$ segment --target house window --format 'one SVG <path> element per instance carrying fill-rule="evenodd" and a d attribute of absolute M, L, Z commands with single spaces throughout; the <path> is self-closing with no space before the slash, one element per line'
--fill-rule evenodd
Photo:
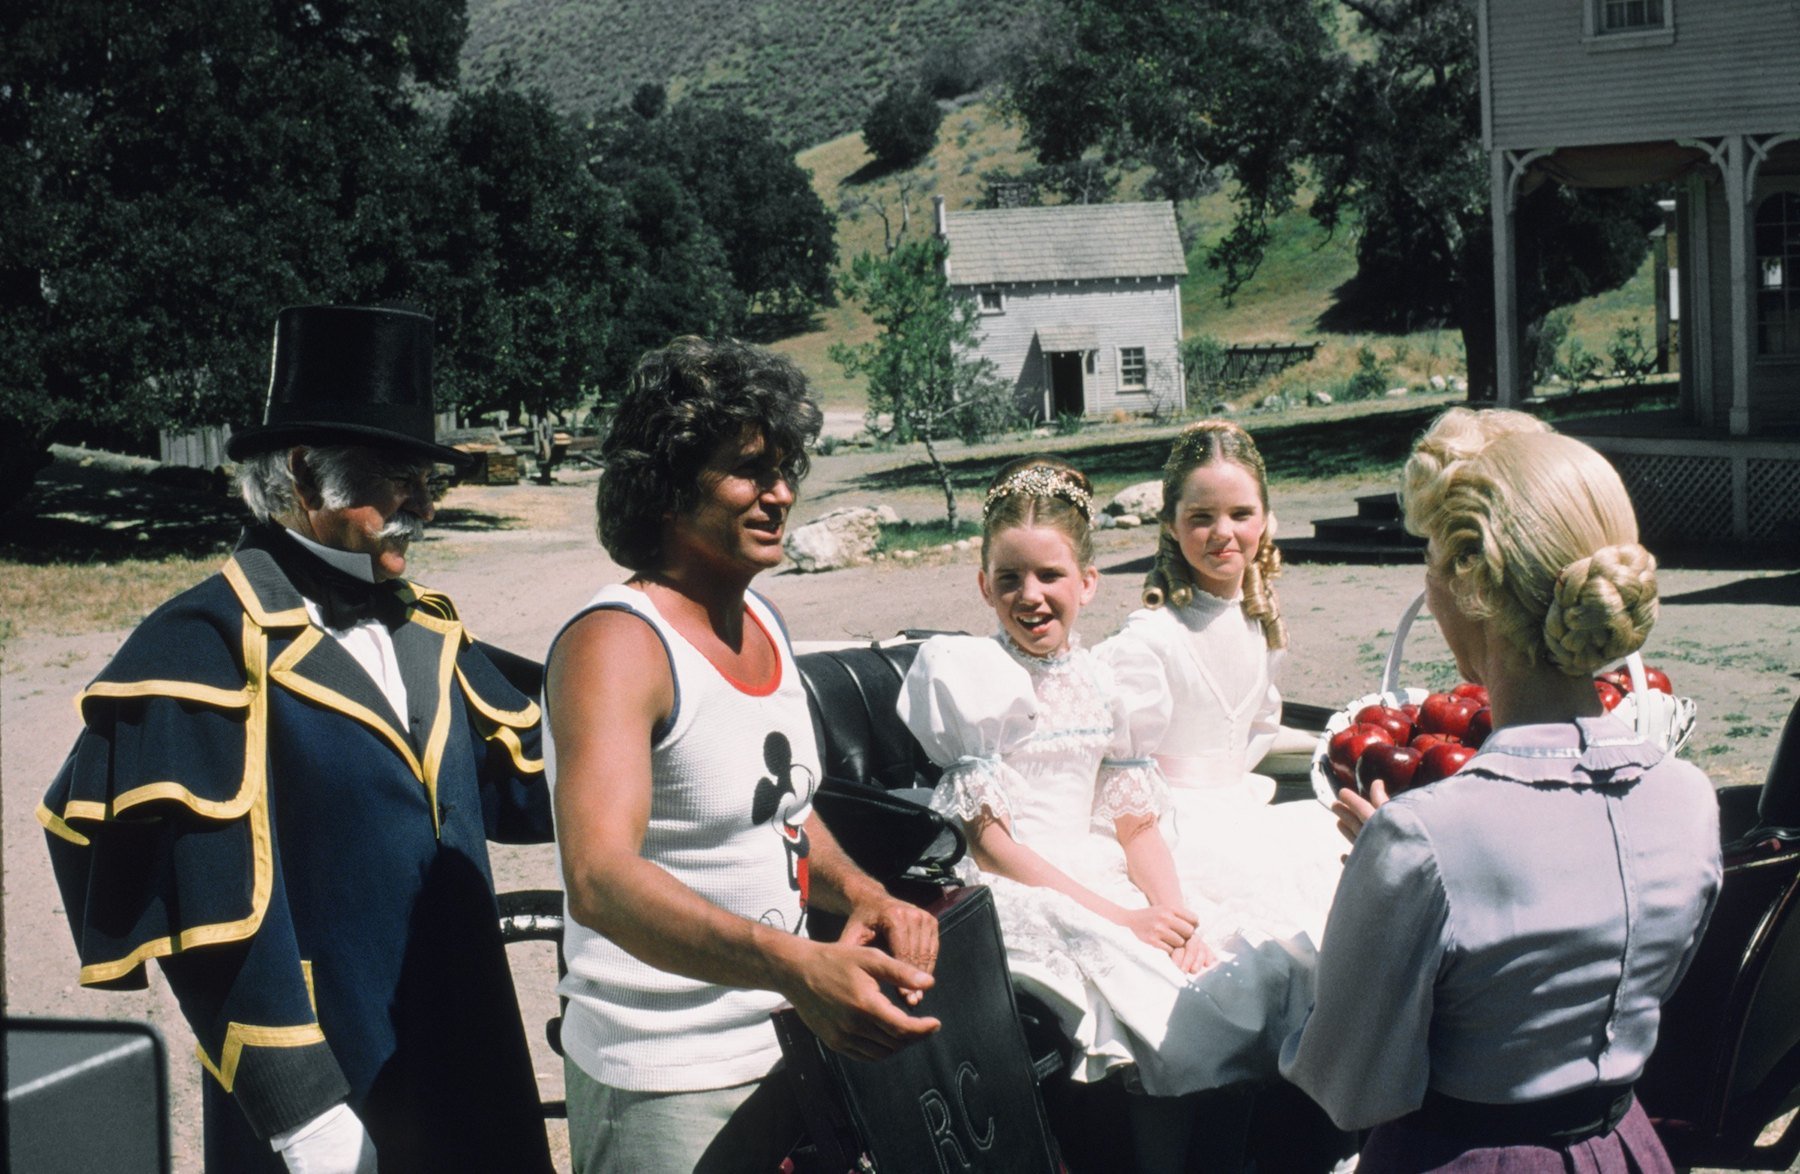
<path fill-rule="evenodd" d="M 1584 7 L 1584 40 L 1589 50 L 1613 50 L 1672 44 L 1674 39 L 1674 0 L 1586 0 Z"/>
<path fill-rule="evenodd" d="M 1143 347 L 1126 347 L 1119 350 L 1120 372 L 1120 386 L 1122 390 L 1144 390 L 1147 385 L 1147 367 L 1145 351 Z"/>
<path fill-rule="evenodd" d="M 1004 313 L 1004 302 L 1002 292 L 996 289 L 985 289 L 978 292 L 980 313 L 985 315 L 1000 314 Z"/>
<path fill-rule="evenodd" d="M 1666 0 L 1598 0 L 1599 8 L 1598 34 L 1603 35 L 1661 30 L 1666 27 Z"/>
<path fill-rule="evenodd" d="M 1756 252 L 1756 306 L 1758 353 L 1767 356 L 1800 356 L 1800 192 L 1779 192 L 1764 199 L 1757 209 L 1754 228 Z"/>

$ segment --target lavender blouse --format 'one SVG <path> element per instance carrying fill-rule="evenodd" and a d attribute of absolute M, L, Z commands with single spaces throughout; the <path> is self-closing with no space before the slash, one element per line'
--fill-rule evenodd
<path fill-rule="evenodd" d="M 1717 803 L 1703 772 L 1642 742 L 1625 723 L 1606 717 L 1498 729 L 1459 775 L 1396 797 L 1367 822 L 1351 853 L 1325 930 L 1312 1015 L 1282 1048 L 1282 1073 L 1315 1098 L 1342 1129 L 1364 1128 L 1403 1116 L 1420 1106 L 1428 1086 L 1454 1098 L 1490 1104 L 1534 1100 L 1596 1084 L 1634 1081 L 1655 1044 L 1661 1006 L 1685 970 L 1713 907 L 1721 880 Z"/>

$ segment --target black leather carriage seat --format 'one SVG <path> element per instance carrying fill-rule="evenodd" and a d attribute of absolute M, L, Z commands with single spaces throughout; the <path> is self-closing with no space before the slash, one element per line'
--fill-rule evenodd
<path fill-rule="evenodd" d="M 910 642 L 802 653 L 796 659 L 807 693 L 819 749 L 823 774 L 829 778 L 865 783 L 889 790 L 934 786 L 941 772 L 927 757 L 899 719 L 895 707 L 903 679 L 917 653 L 918 643 Z"/>
<path fill-rule="evenodd" d="M 1800 1125 L 1790 1123 L 1779 1138 L 1758 1146 L 1759 1135 L 1770 1122 L 1800 1103 L 1800 704 L 1795 703 L 1757 800 L 1755 821 L 1733 821 L 1731 808 L 1747 807 L 1734 792 L 1753 792 L 1748 786 L 1724 791 L 1725 880 L 1718 905 L 1691 967 L 1665 1009 L 1657 1047 L 1637 1088 L 1677 1166 L 1786 1170 L 1800 1154 Z"/>
<path fill-rule="evenodd" d="M 1766 828 L 1800 829 L 1800 699 L 1796 704 L 1785 725 L 1758 800 L 1757 810 L 1760 824 Z"/>

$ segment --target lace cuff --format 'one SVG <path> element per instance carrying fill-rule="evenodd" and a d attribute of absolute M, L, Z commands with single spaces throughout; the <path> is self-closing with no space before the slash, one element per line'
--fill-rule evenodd
<path fill-rule="evenodd" d="M 954 818 L 965 824 L 973 824 L 986 813 L 987 817 L 1010 823 L 1011 816 L 1008 789 L 1017 774 L 998 757 L 964 756 L 946 768 L 931 797 L 930 808 L 948 818 Z"/>
<path fill-rule="evenodd" d="M 1096 819 L 1109 822 L 1125 816 L 1146 816 L 1159 817 L 1169 806 L 1169 795 L 1167 783 L 1154 759 L 1147 758 L 1106 759 L 1101 764 L 1093 814 Z"/>

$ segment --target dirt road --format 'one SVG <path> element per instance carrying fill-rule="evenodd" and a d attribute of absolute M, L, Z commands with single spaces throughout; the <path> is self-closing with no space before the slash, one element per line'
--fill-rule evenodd
<path fill-rule="evenodd" d="M 17 631 L 0 656 L 0 794 L 4 827 L 4 981 L 10 1014 L 149 1019 L 166 1034 L 173 1062 L 177 1171 L 199 1170 L 198 1080 L 190 1036 L 154 967 L 149 991 L 139 994 L 100 994 L 77 989 L 74 955 L 33 809 L 78 730 L 71 699 L 117 649 L 123 630 L 69 638 Z M 1671 673 L 1679 691 L 1699 699 L 1702 724 L 1688 752 L 1722 784 L 1759 782 L 1800 681 L 1800 574 L 1788 571 L 1668 570 L 1661 575 L 1664 612 L 1645 655 Z M 483 639 L 540 657 L 562 621 L 599 586 L 622 577 L 593 539 L 592 478 L 578 477 L 553 487 L 458 488 L 413 563 L 416 578 L 453 596 L 469 626 Z M 1419 567 L 1294 566 L 1279 581 L 1293 649 L 1283 670 L 1288 697 L 1332 705 L 1373 688 L 1398 614 L 1421 584 Z M 783 570 L 760 581 L 798 640 L 873 639 L 910 627 L 986 631 L 994 621 L 975 594 L 973 553 L 959 551 L 811 576 Z M 1110 633 L 1131 609 L 1154 535 L 1143 529 L 1103 531 L 1096 546 L 1105 583 L 1080 625 L 1091 640 Z M 818 459 L 800 520 L 835 505 L 874 502 L 857 487 L 864 472 L 894 458 L 858 454 Z M 547 945 L 516 950 L 514 964 L 529 1033 L 541 1040 L 541 1024 L 555 1013 L 553 953 Z M 556 886 L 556 869 L 550 847 L 496 850 L 496 876 L 501 889 Z M 1307 534 L 1309 520 L 1347 511 L 1357 486 L 1335 486 L 1328 492 L 1290 496 L 1276 503 L 1290 537 Z M 1448 659 L 1434 631 L 1418 631 L 1407 652 L 1408 681 L 1424 684 Z M 560 1061 L 539 1045 L 538 1071 L 545 1096 L 560 1096 Z M 921 518 L 937 507 L 930 491 L 895 498 L 903 515 Z"/>

